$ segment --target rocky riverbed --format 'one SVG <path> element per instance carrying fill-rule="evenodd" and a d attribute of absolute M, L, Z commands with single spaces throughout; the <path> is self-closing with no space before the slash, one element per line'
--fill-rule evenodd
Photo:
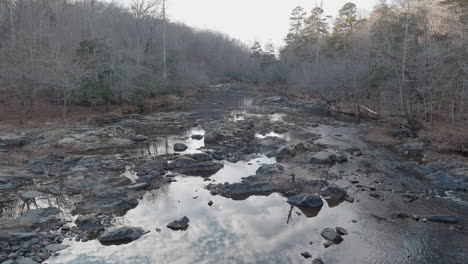
<path fill-rule="evenodd" d="M 12 134 L 0 134 L 0 263 L 273 263 L 434 263 L 466 263 L 468 238 L 466 223 L 468 216 L 468 166 L 465 158 L 447 158 L 430 151 L 430 141 L 417 139 L 402 126 L 401 133 L 390 135 L 400 140 L 393 148 L 383 148 L 365 141 L 366 132 L 379 122 L 357 122 L 331 116 L 325 106 L 316 103 L 269 94 L 238 85 L 219 85 L 208 88 L 187 105 L 177 110 L 140 115 L 124 115 L 110 114 L 99 120 L 61 128 L 51 128 Z"/>

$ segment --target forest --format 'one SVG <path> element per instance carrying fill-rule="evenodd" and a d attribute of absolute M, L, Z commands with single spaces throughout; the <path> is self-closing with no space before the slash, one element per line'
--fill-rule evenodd
<path fill-rule="evenodd" d="M 468 31 L 468 2 L 464 0 L 431 1 L 427 0 L 403 0 L 387 1 L 383 0 L 374 9 L 368 17 L 360 16 L 358 7 L 353 3 L 345 3 L 334 18 L 324 13 L 323 9 L 318 6 L 309 12 L 299 6 L 292 11 L 290 18 L 290 30 L 285 39 L 286 45 L 281 49 L 279 60 L 271 60 L 270 52 L 263 52 L 260 44 L 256 43 L 252 48 L 252 54 L 259 59 L 262 71 L 258 78 L 262 81 L 286 84 L 288 88 L 333 102 L 350 102 L 357 105 L 366 105 L 380 113 L 400 114 L 418 117 L 432 123 L 435 117 L 451 120 L 453 129 L 456 123 L 467 118 L 468 88 L 468 42 L 466 38 Z"/>
<path fill-rule="evenodd" d="M 317 5 L 313 10 L 308 11 L 299 6 L 291 12 L 289 33 L 285 37 L 285 45 L 277 50 L 270 44 L 263 46 L 257 42 L 250 48 L 239 41 L 221 33 L 191 28 L 185 25 L 170 22 L 165 15 L 164 0 L 133 0 L 124 4 L 94 0 L 73 1 L 51 0 L 3 0 L 0 6 L 0 91 L 4 97 L 14 96 L 21 104 L 23 119 L 31 111 L 38 98 L 45 98 L 49 101 L 61 105 L 65 117 L 71 105 L 92 106 L 118 104 L 132 104 L 144 108 L 146 98 L 202 87 L 220 80 L 234 80 L 260 84 L 301 93 L 330 102 L 350 102 L 357 105 L 365 105 L 376 112 L 417 116 L 429 122 L 438 117 L 450 120 L 454 129 L 458 122 L 466 119 L 467 104 L 468 46 L 467 36 L 468 6 L 466 0 L 407 0 L 381 1 L 368 16 L 363 16 L 354 3 L 345 3 L 337 14 L 325 14 L 323 9 Z"/>
<path fill-rule="evenodd" d="M 130 103 L 144 107 L 145 98 L 150 98 L 162 94 L 205 86 L 216 78 L 230 78 L 248 81 L 251 75 L 249 68 L 254 68 L 248 48 L 244 44 L 221 33 L 195 29 L 182 24 L 172 23 L 164 17 L 162 1 L 156 0 L 131 0 L 125 5 L 114 2 L 91 0 L 76 1 L 48 0 L 2 0 L 0 4 L 0 89 L 6 97 L 15 96 L 22 105 L 22 116 L 26 117 L 40 97 L 45 98 L 50 102 L 61 104 L 65 116 L 72 105 L 85 105 L 89 106 Z"/>

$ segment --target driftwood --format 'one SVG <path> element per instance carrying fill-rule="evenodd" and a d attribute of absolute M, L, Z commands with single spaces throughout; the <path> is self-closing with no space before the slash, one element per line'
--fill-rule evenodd
<path fill-rule="evenodd" d="M 378 113 L 363 105 L 357 105 L 358 109 L 362 108 L 363 109 L 368 112 L 376 116 L 380 115 Z"/>

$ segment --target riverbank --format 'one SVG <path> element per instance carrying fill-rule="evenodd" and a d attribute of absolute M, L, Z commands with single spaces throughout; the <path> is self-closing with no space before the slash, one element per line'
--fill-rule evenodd
<path fill-rule="evenodd" d="M 100 119 L 9 137 L 6 152 L 2 152 L 0 168 L 1 240 L 0 262 L 18 260 L 55 263 L 122 263 L 137 259 L 140 263 L 197 262 L 302 262 L 306 252 L 329 263 L 361 262 L 368 263 L 395 261 L 402 263 L 446 262 L 463 263 L 468 254 L 463 247 L 466 243 L 467 195 L 466 160 L 446 158 L 434 154 L 430 160 L 425 145 L 412 146 L 396 143 L 393 150 L 369 143 L 366 134 L 379 126 L 378 122 L 347 120 L 331 115 L 323 104 L 300 99 L 288 98 L 236 84 L 212 86 L 194 96 L 192 102 L 172 111 L 148 114 L 110 115 Z M 348 231 L 339 243 L 321 231 L 337 226 Z M 183 231 L 174 231 L 164 226 L 185 216 L 189 217 Z"/>

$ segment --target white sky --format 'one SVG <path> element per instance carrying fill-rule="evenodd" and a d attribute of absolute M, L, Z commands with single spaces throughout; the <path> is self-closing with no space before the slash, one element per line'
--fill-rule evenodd
<path fill-rule="evenodd" d="M 250 45 L 255 41 L 259 41 L 263 45 L 267 42 L 273 42 L 276 48 L 283 45 L 283 40 L 287 33 L 289 28 L 289 17 L 292 10 L 298 5 L 303 7 L 306 11 L 310 11 L 315 6 L 316 0 L 167 0 L 167 10 L 169 18 L 175 22 L 182 22 L 190 26 L 206 29 L 221 31 Z M 359 10 L 363 10 L 369 12 L 379 0 L 323 0 L 323 7 L 325 14 L 335 16 L 342 5 L 347 2 L 352 2 L 356 4 Z M 317 0 L 319 5 L 321 0 Z"/>

